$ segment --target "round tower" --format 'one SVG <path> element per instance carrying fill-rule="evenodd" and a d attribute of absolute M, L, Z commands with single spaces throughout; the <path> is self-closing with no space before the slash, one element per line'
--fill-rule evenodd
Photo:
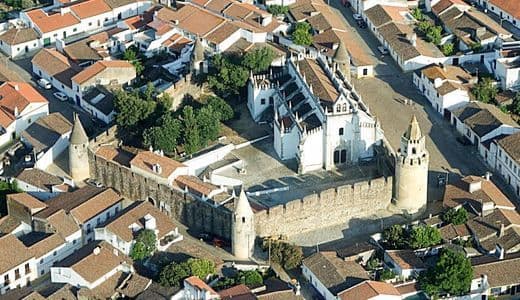
<path fill-rule="evenodd" d="M 70 141 L 69 148 L 69 167 L 70 175 L 74 182 L 80 182 L 90 177 L 89 167 L 88 152 L 88 145 L 89 141 L 84 129 L 78 116 L 74 113 L 74 122 L 71 135 L 69 141 Z"/>
<path fill-rule="evenodd" d="M 194 46 L 192 54 L 192 68 L 195 74 L 196 75 L 207 72 L 207 68 L 205 60 L 204 51 L 205 53 L 204 47 L 200 39 L 196 37 L 194 44 Z"/>
<path fill-rule="evenodd" d="M 344 77 L 349 81 L 351 80 L 350 69 L 350 57 L 342 40 L 341 41 L 340 39 L 339 44 L 333 57 L 333 62 L 336 66 L 337 69 L 340 70 Z"/>
<path fill-rule="evenodd" d="M 252 257 L 256 235 L 254 227 L 254 213 L 243 190 L 242 190 L 238 198 L 235 202 L 235 207 L 232 218 L 232 253 L 238 260 L 248 260 Z"/>
<path fill-rule="evenodd" d="M 401 138 L 400 148 L 396 157 L 395 174 L 394 203 L 398 209 L 407 213 L 412 214 L 419 212 L 426 208 L 427 202 L 428 169 L 429 161 L 429 154 L 425 146 L 425 138 L 422 134 L 415 116 L 413 116 L 407 130 Z"/>

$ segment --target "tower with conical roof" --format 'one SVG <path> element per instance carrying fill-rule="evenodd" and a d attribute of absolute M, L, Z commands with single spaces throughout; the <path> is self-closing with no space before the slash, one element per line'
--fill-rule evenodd
<path fill-rule="evenodd" d="M 236 201 L 232 218 L 232 253 L 238 260 L 248 260 L 252 257 L 256 235 L 254 224 L 254 214 L 246 195 L 242 188 L 241 193 Z"/>
<path fill-rule="evenodd" d="M 71 134 L 69 141 L 69 169 L 70 175 L 74 182 L 80 182 L 90 177 L 89 165 L 88 156 L 88 145 L 89 141 L 85 131 L 77 114 L 74 114 L 74 119 L 73 126 Z"/>
<path fill-rule="evenodd" d="M 350 81 L 351 77 L 350 72 L 350 57 L 342 39 L 341 41 L 340 39 L 339 44 L 333 57 L 333 62 L 338 70 L 342 71 L 341 72 L 348 81 Z"/>
<path fill-rule="evenodd" d="M 200 39 L 196 37 L 194 44 L 194 46 L 192 54 L 192 68 L 195 75 L 207 72 L 207 68 L 205 60 L 204 53 L 205 52 L 204 47 Z"/>
<path fill-rule="evenodd" d="M 427 202 L 428 169 L 429 161 L 429 155 L 425 145 L 425 136 L 423 136 L 416 118 L 414 114 L 406 131 L 401 138 L 400 147 L 396 158 L 395 173 L 394 204 L 400 210 L 410 214 L 418 213 L 426 208 Z"/>

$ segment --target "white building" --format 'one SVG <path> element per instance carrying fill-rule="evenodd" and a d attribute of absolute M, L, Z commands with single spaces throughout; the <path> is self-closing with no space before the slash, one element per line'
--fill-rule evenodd
<path fill-rule="evenodd" d="M 30 84 L 22 82 L 5 82 L 0 87 L 0 146 L 4 146 L 15 139 L 31 124 L 39 118 L 47 115 L 49 111 L 48 105 L 48 101 L 34 88 Z"/>
<path fill-rule="evenodd" d="M 95 228 L 95 240 L 103 240 L 109 243 L 123 253 L 129 255 L 134 244 L 136 235 L 143 229 L 150 230 L 155 233 L 157 241 L 157 250 L 164 251 L 173 243 L 184 239 L 179 233 L 177 227 L 169 217 L 151 204 L 147 202 L 136 202 L 126 209 L 115 219 L 103 226 Z"/>
<path fill-rule="evenodd" d="M 4 32 L 0 36 L 0 50 L 8 56 L 12 58 L 16 58 L 20 57 L 37 49 L 41 48 L 41 44 L 38 33 L 32 28 L 11 28 Z"/>
<path fill-rule="evenodd" d="M 403 299 L 399 290 L 390 283 L 374 281 L 370 280 L 366 280 L 338 294 L 338 298 L 342 300 L 354 299 L 362 295 L 363 299 L 370 300 L 396 300 Z"/>
<path fill-rule="evenodd" d="M 520 57 L 515 57 L 499 58 L 496 60 L 495 75 L 500 82 L 501 87 L 503 90 L 512 89 L 516 90 L 520 89 Z"/>
<path fill-rule="evenodd" d="M 176 299 L 197 300 L 207 300 L 220 299 L 219 294 L 212 289 L 209 285 L 196 276 L 192 276 L 184 279 L 184 288 L 179 294 L 174 296 L 173 299 L 178 300 Z"/>
<path fill-rule="evenodd" d="M 51 281 L 54 283 L 66 283 L 79 288 L 86 288 L 92 290 L 110 279 L 114 276 L 118 276 L 122 273 L 133 273 L 132 260 L 106 242 L 100 242 L 98 243 L 90 243 L 72 254 L 51 268 Z"/>
<path fill-rule="evenodd" d="M 508 22 L 519 28 L 520 28 L 520 8 L 515 1 L 503 0 L 477 0 L 480 6 L 484 7 L 489 12 L 491 12 L 497 15 L 503 20 Z"/>
<path fill-rule="evenodd" d="M 0 248 L 4 254 L 0 256 L 0 295 L 3 294 L 12 289 L 23 287 L 29 284 L 38 277 L 36 269 L 36 263 L 34 255 L 29 251 L 26 250 L 26 246 L 15 236 L 11 234 L 8 234 L 0 237 Z"/>
<path fill-rule="evenodd" d="M 432 65 L 416 71 L 413 75 L 413 82 L 423 95 L 428 99 L 430 103 L 439 114 L 449 116 L 450 111 L 459 107 L 470 101 L 469 91 L 465 84 L 476 83 L 477 79 L 473 77 L 458 66 L 442 65 L 443 66 Z"/>
<path fill-rule="evenodd" d="M 21 171 L 14 179 L 16 183 L 18 188 L 43 201 L 47 200 L 53 197 L 58 195 L 60 193 L 69 190 L 65 183 L 64 185 L 64 180 L 56 176 L 50 174 L 42 170 L 34 168 L 26 168 Z"/>
<path fill-rule="evenodd" d="M 514 298 L 520 295 L 520 258 L 513 258 L 511 259 L 502 259 L 473 266 L 473 278 L 470 290 L 471 299 L 483 299 L 493 295 L 495 297 L 502 296 Z"/>
<path fill-rule="evenodd" d="M 72 131 L 72 124 L 58 112 L 39 118 L 25 130 L 21 134 L 21 141 L 28 147 L 32 149 L 35 157 L 35 167 L 45 171 L 54 161 L 69 145 L 69 138 Z"/>
<path fill-rule="evenodd" d="M 410 278 L 415 278 L 422 272 L 426 270 L 426 266 L 420 258 L 415 255 L 414 251 L 410 250 L 387 250 L 384 254 L 384 261 L 387 266 L 395 273 L 400 277 L 405 279 Z"/>
<path fill-rule="evenodd" d="M 517 131 L 516 133 L 504 136 L 498 136 L 491 145 L 491 147 L 496 154 L 495 163 L 492 167 L 502 176 L 515 192 L 517 196 L 520 196 L 520 132 Z"/>
<path fill-rule="evenodd" d="M 342 77 L 338 77 L 334 71 L 339 66 L 335 63 L 331 66 L 320 54 L 317 59 L 299 57 L 288 60 L 282 71 L 271 76 L 251 76 L 248 85 L 248 107 L 252 116 L 255 121 L 268 120 L 274 116 L 274 145 L 277 155 L 283 160 L 296 158 L 299 166 L 299 172 L 303 173 L 314 170 L 329 169 L 348 163 L 355 163 L 363 159 L 371 159 L 374 154 L 374 147 L 383 139 L 383 133 L 378 124 L 370 114 L 360 97 L 349 82 Z"/>

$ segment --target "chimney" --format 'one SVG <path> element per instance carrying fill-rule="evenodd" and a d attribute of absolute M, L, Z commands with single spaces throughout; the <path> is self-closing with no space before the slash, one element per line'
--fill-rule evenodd
<path fill-rule="evenodd" d="M 502 246 L 498 244 L 496 244 L 495 249 L 495 255 L 501 260 L 503 260 L 505 255 L 504 250 Z"/>
<path fill-rule="evenodd" d="M 417 46 L 417 35 L 416 33 L 412 33 L 410 37 L 410 42 L 414 48 L 415 47 Z"/>
<path fill-rule="evenodd" d="M 100 250 L 101 250 L 99 246 L 97 246 L 93 249 L 93 253 L 94 255 L 98 255 L 100 254 Z"/>
<path fill-rule="evenodd" d="M 485 202 L 481 201 L 481 216 L 485 216 L 492 212 L 494 209 L 494 202 L 490 201 Z"/>
<path fill-rule="evenodd" d="M 21 90 L 19 89 L 19 85 L 18 84 L 14 84 L 14 89 L 17 91 Z"/>
<path fill-rule="evenodd" d="M 145 229 L 146 229 L 150 230 L 155 231 L 156 227 L 156 219 L 150 214 L 148 214 L 144 216 Z"/>
<path fill-rule="evenodd" d="M 481 181 L 479 180 L 473 180 L 469 183 L 469 187 L 468 191 L 471 193 L 481 190 Z"/>
<path fill-rule="evenodd" d="M 505 232 L 505 225 L 502 223 L 500 224 L 499 237 L 503 237 Z"/>
<path fill-rule="evenodd" d="M 489 181 L 491 176 L 492 176 L 492 173 L 488 171 L 487 171 L 485 175 L 485 180 L 488 181 Z"/>
<path fill-rule="evenodd" d="M 113 250 L 113 254 L 116 256 L 120 255 L 119 254 L 118 250 L 114 248 Z"/>
<path fill-rule="evenodd" d="M 157 163 L 152 165 L 152 169 L 154 173 L 161 174 L 162 172 L 162 166 L 161 168 L 160 164 Z"/>

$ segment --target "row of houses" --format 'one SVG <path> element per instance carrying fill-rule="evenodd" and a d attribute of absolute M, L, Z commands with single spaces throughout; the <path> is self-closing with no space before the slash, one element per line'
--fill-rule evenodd
<path fill-rule="evenodd" d="M 11 194 L 7 200 L 8 214 L 0 224 L 3 235 L 0 239 L 1 248 L 9 251 L 10 255 L 3 257 L 0 270 L 0 291 L 2 295 L 10 290 L 26 286 L 36 279 L 50 272 L 51 282 L 66 284 L 97 296 L 111 297 L 116 291 L 121 277 L 130 277 L 134 275 L 133 262 L 128 256 L 134 243 L 136 234 L 144 229 L 151 230 L 157 235 L 157 250 L 164 250 L 173 243 L 182 239 L 176 226 L 171 219 L 148 202 L 134 202 L 126 207 L 124 200 L 118 193 L 111 189 L 88 186 L 70 192 L 63 192 L 52 198 L 43 201 L 33 196 L 35 192 Z"/>

